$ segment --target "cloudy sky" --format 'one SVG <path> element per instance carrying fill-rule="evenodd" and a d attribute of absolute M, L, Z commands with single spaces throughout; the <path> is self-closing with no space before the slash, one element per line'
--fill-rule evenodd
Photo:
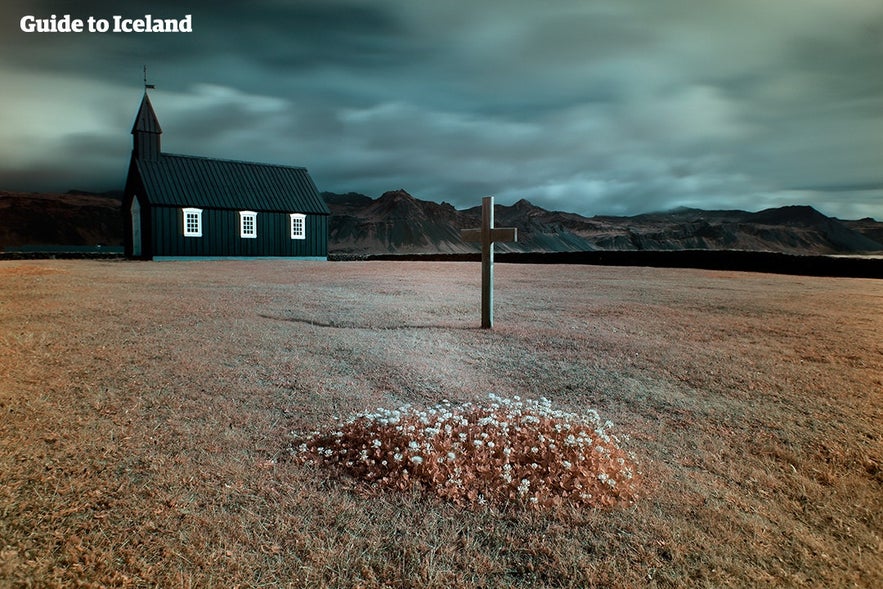
<path fill-rule="evenodd" d="M 29 191 L 122 189 L 131 148 L 131 127 L 143 92 L 142 65 L 147 64 L 152 101 L 163 129 L 163 149 L 167 152 L 306 166 L 322 191 L 356 191 L 373 196 L 402 187 L 417 197 L 467 207 L 489 194 L 508 205 L 523 197 L 543 207 L 587 214 L 635 214 L 682 206 L 755 210 L 789 204 L 807 204 L 841 218 L 883 217 L 883 3 L 878 0 L 268 0 L 236 4 L 190 0 L 138 2 L 38 0 L 4 0 L 0 14 L 0 188 Z M 22 16 L 82 18 L 142 17 L 148 13 L 159 19 L 192 16 L 192 33 L 26 33 L 19 30 Z"/>

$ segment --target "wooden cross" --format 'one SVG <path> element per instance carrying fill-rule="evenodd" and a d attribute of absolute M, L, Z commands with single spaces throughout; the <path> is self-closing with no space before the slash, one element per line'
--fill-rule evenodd
<path fill-rule="evenodd" d="M 488 329 L 493 328 L 493 282 L 494 242 L 517 242 L 517 228 L 494 228 L 494 196 L 487 196 L 482 199 L 482 226 L 478 229 L 467 229 L 461 230 L 461 239 L 467 242 L 480 242 L 482 246 L 482 301 L 481 308 L 482 316 L 481 327 Z"/>

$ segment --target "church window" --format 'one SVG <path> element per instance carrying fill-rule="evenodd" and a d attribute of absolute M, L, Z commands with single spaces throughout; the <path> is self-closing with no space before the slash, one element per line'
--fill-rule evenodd
<path fill-rule="evenodd" d="M 240 211 L 240 234 L 241 238 L 256 238 L 257 236 L 256 212 L 248 211 Z"/>
<path fill-rule="evenodd" d="M 202 237 L 202 210 L 197 208 L 183 208 L 183 221 L 184 231 L 183 233 L 185 237 Z"/>
<path fill-rule="evenodd" d="M 291 239 L 305 239 L 305 214 L 292 213 L 290 215 L 291 223 L 290 221 L 291 229 Z"/>

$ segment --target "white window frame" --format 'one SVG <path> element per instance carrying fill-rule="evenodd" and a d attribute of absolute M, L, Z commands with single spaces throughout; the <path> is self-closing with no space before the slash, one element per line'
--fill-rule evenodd
<path fill-rule="evenodd" d="M 202 209 L 196 208 L 182 208 L 183 224 L 183 235 L 186 237 L 202 237 L 203 233 L 202 228 Z"/>
<path fill-rule="evenodd" d="M 306 215 L 298 213 L 290 213 L 290 221 L 291 239 L 297 239 L 301 240 L 306 239 Z"/>
<path fill-rule="evenodd" d="M 251 211 L 239 211 L 240 219 L 240 237 L 249 239 L 253 238 L 257 238 L 257 212 Z M 250 231 L 247 232 L 249 220 L 250 222 Z"/>

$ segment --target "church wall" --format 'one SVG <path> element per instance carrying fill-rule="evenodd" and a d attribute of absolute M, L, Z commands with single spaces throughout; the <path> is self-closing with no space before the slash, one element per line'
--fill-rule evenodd
<path fill-rule="evenodd" d="M 183 232 L 183 216 L 180 208 L 155 206 L 151 208 L 151 240 L 153 244 L 152 256 L 196 257 L 327 257 L 328 219 L 326 215 L 306 215 L 306 239 L 290 239 L 290 213 L 257 212 L 257 238 L 240 238 L 239 210 L 202 209 L 202 237 L 184 237 Z"/>

